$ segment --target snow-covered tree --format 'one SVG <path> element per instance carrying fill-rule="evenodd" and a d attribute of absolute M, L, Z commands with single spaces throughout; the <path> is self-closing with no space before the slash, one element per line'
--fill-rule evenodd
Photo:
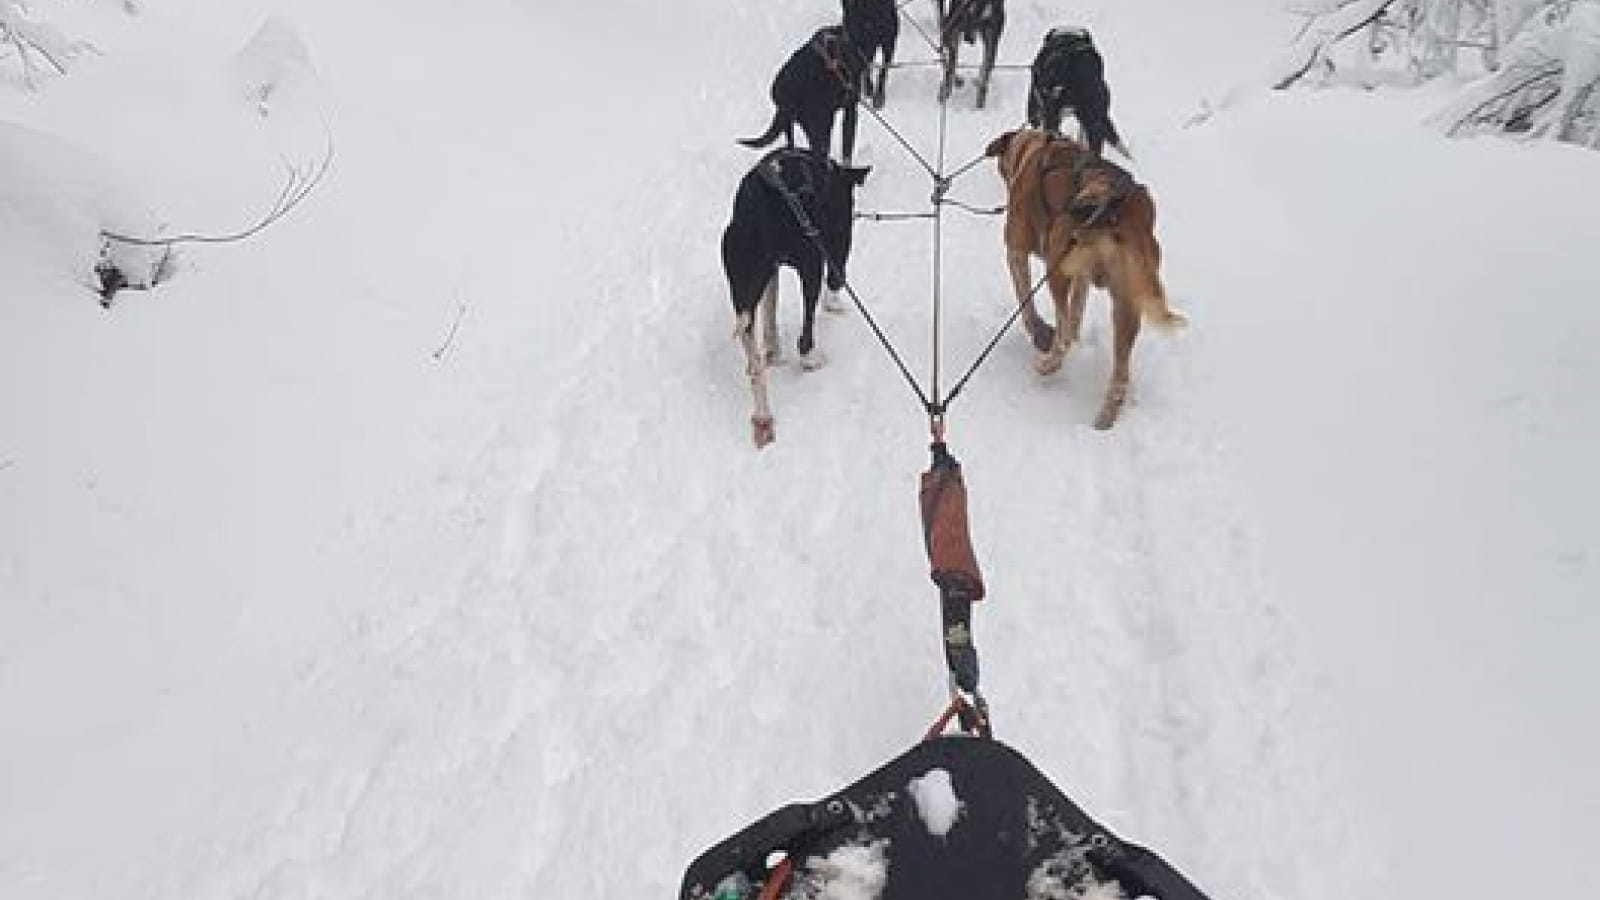
<path fill-rule="evenodd" d="M 1439 118 L 1452 135 L 1482 130 L 1497 130 L 1551 138 L 1600 149 L 1600 36 L 1600 0 L 1547 3 L 1523 20 L 1505 47 L 1500 67 L 1471 85 Z"/>
<path fill-rule="evenodd" d="M 1369 87 L 1386 80 L 1413 84 L 1445 76 L 1469 79 L 1460 98 L 1439 115 L 1439 125 L 1453 135 L 1488 129 L 1600 146 L 1600 0 L 1289 0 L 1287 10 L 1305 17 L 1305 24 L 1289 48 L 1269 65 L 1263 78 L 1225 94 L 1218 106 L 1229 106 L 1256 84 L 1281 90 L 1307 82 L 1329 83 L 1355 81 Z M 1199 119 L 1212 113 L 1208 104 Z"/>
<path fill-rule="evenodd" d="M 1307 19 L 1296 41 L 1273 67 L 1271 84 L 1281 90 L 1318 71 L 1327 79 L 1338 74 L 1341 64 L 1348 69 L 1367 70 L 1388 67 L 1406 72 L 1412 80 L 1423 80 L 1458 71 L 1462 50 L 1479 50 L 1484 66 L 1493 69 L 1502 37 L 1498 28 L 1500 7 L 1519 0 L 1290 0 L 1288 10 Z"/>
<path fill-rule="evenodd" d="M 0 47 L 10 44 L 19 62 L 25 84 L 30 88 L 36 87 L 34 55 L 38 57 L 63 75 L 73 60 L 84 52 L 94 49 L 88 43 L 69 38 L 48 23 L 33 17 L 22 0 L 0 0 Z"/>

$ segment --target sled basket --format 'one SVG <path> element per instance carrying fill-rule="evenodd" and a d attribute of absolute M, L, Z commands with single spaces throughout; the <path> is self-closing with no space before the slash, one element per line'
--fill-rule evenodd
<path fill-rule="evenodd" d="M 1115 878 L 1129 897 L 1147 895 L 1166 900 L 1207 900 L 1197 888 L 1153 853 L 1118 838 L 1087 815 L 1016 751 L 992 739 L 948 736 L 927 740 L 842 790 L 819 801 L 786 806 L 706 851 L 686 869 L 678 900 L 746 900 L 768 880 L 789 874 L 788 866 L 768 871 L 768 858 L 782 852 L 793 867 L 793 881 L 785 885 L 767 885 L 762 895 L 796 900 L 839 895 L 876 897 L 880 900 L 1010 900 L 1062 896 L 1073 886 Z"/>

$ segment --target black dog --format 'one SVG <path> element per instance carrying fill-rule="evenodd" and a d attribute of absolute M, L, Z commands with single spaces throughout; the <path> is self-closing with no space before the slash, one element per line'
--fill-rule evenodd
<path fill-rule="evenodd" d="M 742 139 L 738 142 L 749 147 L 765 147 L 783 133 L 790 147 L 794 145 L 793 129 L 797 122 L 805 133 L 811 149 L 826 158 L 830 150 L 834 117 L 837 110 L 844 109 L 842 145 L 844 163 L 848 166 L 852 160 L 858 117 L 856 102 L 866 62 L 840 25 L 820 28 L 807 43 L 796 50 L 778 71 L 771 88 L 771 96 L 776 108 L 772 122 L 764 134 L 755 138 Z"/>
<path fill-rule="evenodd" d="M 1054 28 L 1047 34 L 1032 64 L 1027 117 L 1030 125 L 1059 133 L 1064 109 L 1070 108 L 1082 129 L 1084 139 L 1096 156 L 1101 155 L 1104 145 L 1109 143 L 1126 157 L 1131 157 L 1110 117 L 1110 92 L 1104 80 L 1104 65 L 1088 31 L 1080 28 Z"/>
<path fill-rule="evenodd" d="M 979 70 L 976 103 L 977 108 L 983 108 L 986 102 L 990 78 L 995 62 L 999 41 L 1004 29 L 1005 15 L 1003 0 L 956 0 L 940 17 L 940 41 L 944 65 L 939 97 L 940 102 L 947 102 L 958 80 L 956 76 L 959 48 L 961 42 L 972 43 L 980 38 L 983 45 L 983 55 Z"/>
<path fill-rule="evenodd" d="M 836 292 L 845 285 L 845 267 L 851 249 L 855 191 L 869 170 L 844 167 L 811 151 L 789 148 L 771 151 L 742 179 L 735 198 L 731 218 L 722 238 L 722 256 L 736 318 L 736 334 L 744 347 L 754 400 L 753 429 L 758 449 L 776 436 L 766 391 L 765 368 L 780 358 L 776 316 L 779 265 L 789 265 L 799 276 L 803 297 L 803 325 L 797 344 L 803 369 L 815 369 L 823 363 L 820 353 L 814 353 L 814 314 L 825 275 L 829 291 L 828 308 L 837 308 Z M 756 308 L 761 309 L 764 351 L 758 351 L 754 333 Z"/>
<path fill-rule="evenodd" d="M 843 28 L 851 44 L 857 47 L 864 62 L 862 78 L 863 90 L 871 97 L 874 108 L 882 108 L 885 101 L 887 74 L 893 63 L 899 29 L 899 20 L 896 0 L 842 0 Z M 875 85 L 871 75 L 871 64 L 881 50 L 882 59 Z"/>

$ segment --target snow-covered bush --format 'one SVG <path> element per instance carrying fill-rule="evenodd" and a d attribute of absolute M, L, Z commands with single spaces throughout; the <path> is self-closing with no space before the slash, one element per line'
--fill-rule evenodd
<path fill-rule="evenodd" d="M 243 96 L 255 105 L 263 116 L 268 115 L 272 103 L 283 98 L 315 76 L 309 50 L 291 22 L 280 16 L 272 16 L 265 21 L 252 38 L 233 58 L 230 64 L 231 75 Z"/>
<path fill-rule="evenodd" d="M 170 261 L 166 248 L 111 244 L 103 238 L 106 231 L 155 231 L 158 223 L 103 159 L 85 148 L 49 134 L 15 124 L 0 122 L 0 269 L 7 273 L 6 289 L 21 290 L 33 279 L 51 279 L 75 282 L 89 291 L 103 293 L 108 272 L 114 272 L 120 288 L 146 288 L 161 280 Z"/>

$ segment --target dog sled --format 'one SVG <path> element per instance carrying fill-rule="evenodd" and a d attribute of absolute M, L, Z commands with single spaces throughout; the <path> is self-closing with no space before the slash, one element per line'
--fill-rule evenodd
<path fill-rule="evenodd" d="M 978 689 L 978 659 L 971 629 L 971 609 L 986 593 L 968 531 L 965 485 L 960 467 L 941 440 L 942 425 L 936 426 L 931 468 L 922 475 L 920 501 L 931 578 L 939 590 L 951 702 L 921 742 L 842 789 L 819 800 L 789 804 L 748 825 L 701 854 L 686 868 L 678 900 L 1051 900 L 1070 897 L 1148 896 L 1164 900 L 1208 900 L 1205 894 L 1159 856 L 1112 833 L 1069 798 L 1019 752 L 993 738 L 987 703 Z M 944 733 L 955 722 L 960 733 Z"/>
<path fill-rule="evenodd" d="M 991 738 L 948 734 L 927 739 L 841 790 L 818 801 L 784 806 L 706 851 L 687 868 L 678 900 L 814 900 L 831 896 L 883 900 L 1047 900 L 1051 898 L 1111 896 L 1110 882 L 1126 897 L 1155 897 L 1161 900 L 1207 900 L 1204 894 L 1158 855 L 1118 837 L 1087 814 L 1017 751 Z"/>

